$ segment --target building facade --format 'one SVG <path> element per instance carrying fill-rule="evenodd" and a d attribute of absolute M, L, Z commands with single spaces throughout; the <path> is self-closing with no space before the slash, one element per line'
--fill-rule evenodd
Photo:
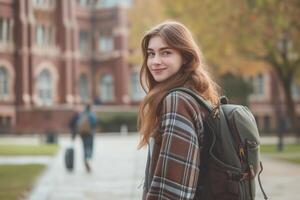
<path fill-rule="evenodd" d="M 131 105 L 139 101 L 143 94 L 140 89 L 138 72 L 130 67 L 127 62 L 128 54 L 128 32 L 127 7 L 130 1 L 102 0 L 0 0 L 0 128 L 1 132 L 39 132 L 47 130 L 66 130 L 68 121 L 74 110 L 79 110 L 85 103 L 92 103 L 99 106 L 106 105 Z"/>
<path fill-rule="evenodd" d="M 48 130 L 66 131 L 69 120 L 74 111 L 79 110 L 87 103 L 93 103 L 98 111 L 113 109 L 120 111 L 126 109 L 136 109 L 138 103 L 144 95 L 139 84 L 139 74 L 137 69 L 128 65 L 128 31 L 127 8 L 131 5 L 131 0 L 0 0 L 0 133 L 16 132 L 21 133 L 44 132 Z M 275 116 L 279 114 L 284 116 L 283 95 L 275 76 L 272 72 L 266 71 L 256 75 L 251 78 L 254 90 L 249 99 L 250 108 L 254 114 L 260 130 L 267 132 L 274 132 L 278 126 Z M 294 84 L 293 89 L 293 97 L 296 103 L 296 111 L 300 117 L 300 85 Z"/>
<path fill-rule="evenodd" d="M 261 132 L 266 133 L 277 133 L 278 128 L 283 125 L 278 123 L 284 123 L 285 129 L 288 129 L 290 125 L 287 119 L 286 113 L 286 109 L 284 103 L 284 93 L 274 72 L 266 70 L 266 71 L 259 73 L 254 76 L 250 78 L 253 88 L 253 92 L 249 98 L 249 106 L 254 115 L 259 128 Z M 295 82 L 292 86 L 292 96 L 295 103 L 295 109 L 299 123 L 300 121 L 300 84 Z M 286 120 L 283 122 L 279 122 L 279 118 Z"/>

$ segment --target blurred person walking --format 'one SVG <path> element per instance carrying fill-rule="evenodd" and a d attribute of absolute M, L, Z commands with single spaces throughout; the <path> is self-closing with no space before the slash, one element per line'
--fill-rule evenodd
<path fill-rule="evenodd" d="M 91 110 L 91 106 L 88 104 L 82 112 L 77 115 L 79 116 L 74 116 L 74 118 L 76 126 L 74 126 L 74 131 L 72 134 L 73 141 L 77 135 L 75 134 L 79 134 L 82 140 L 84 153 L 84 163 L 87 171 L 90 172 L 91 170 L 91 160 L 93 156 L 94 137 L 96 130 L 97 120 L 96 116 Z"/>

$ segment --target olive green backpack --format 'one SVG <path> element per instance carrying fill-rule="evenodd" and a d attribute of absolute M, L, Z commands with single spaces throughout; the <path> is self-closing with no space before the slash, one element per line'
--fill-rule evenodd
<path fill-rule="evenodd" d="M 252 114 L 246 106 L 227 104 L 227 98 L 223 96 L 220 100 L 221 104 L 215 109 L 205 100 L 201 96 L 186 88 L 176 88 L 171 91 L 181 91 L 186 93 L 193 97 L 198 103 L 206 108 L 209 113 L 208 117 L 204 120 L 205 132 L 205 137 L 209 138 L 209 143 L 206 148 L 206 160 L 202 162 L 204 166 L 200 166 L 200 177 L 196 194 L 202 194 L 196 196 L 195 199 L 207 200 L 211 200 L 215 199 L 220 200 L 226 199 L 231 200 L 255 200 L 255 180 L 258 176 L 258 181 L 265 200 L 269 199 L 263 190 L 259 176 L 263 169 L 260 159 L 260 141 L 259 134 L 255 120 Z"/>

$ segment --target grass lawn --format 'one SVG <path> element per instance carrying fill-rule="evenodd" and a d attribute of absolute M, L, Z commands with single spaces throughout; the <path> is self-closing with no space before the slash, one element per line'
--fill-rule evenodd
<path fill-rule="evenodd" d="M 283 152 L 278 152 L 277 150 L 277 146 L 275 145 L 261 145 L 261 152 L 268 155 L 278 159 L 284 160 L 295 163 L 300 164 L 300 145 L 294 144 L 285 144 L 284 147 Z"/>
<path fill-rule="evenodd" d="M 45 167 L 44 165 L 36 164 L 30 164 L 26 165 L 0 165 L 0 199 L 7 200 L 14 200 L 25 199 L 27 193 L 29 192 L 33 185 L 36 179 L 41 173 Z"/>
<path fill-rule="evenodd" d="M 32 145 L 20 144 L 0 144 L 0 156 L 24 156 L 28 155 L 37 156 L 42 155 L 51 156 L 56 154 L 58 150 L 58 145 L 48 144 Z"/>

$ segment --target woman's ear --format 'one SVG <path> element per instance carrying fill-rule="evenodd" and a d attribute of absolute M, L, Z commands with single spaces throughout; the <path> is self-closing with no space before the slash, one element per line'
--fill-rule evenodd
<path fill-rule="evenodd" d="M 188 63 L 187 59 L 183 59 L 183 63 L 181 64 L 186 65 Z"/>
<path fill-rule="evenodd" d="M 184 65 L 188 63 L 188 57 L 186 56 L 182 56 L 182 61 L 183 59 L 182 65 Z"/>

